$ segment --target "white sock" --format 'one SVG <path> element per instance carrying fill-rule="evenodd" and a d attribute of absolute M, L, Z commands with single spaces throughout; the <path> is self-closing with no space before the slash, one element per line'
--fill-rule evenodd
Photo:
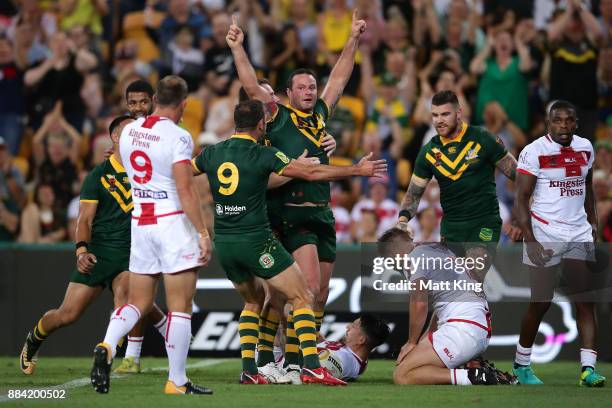
<path fill-rule="evenodd" d="M 128 343 L 125 354 L 125 357 L 132 357 L 135 363 L 139 363 L 139 359 L 141 354 L 141 350 L 144 337 L 134 337 L 128 336 Z"/>
<path fill-rule="evenodd" d="M 175 385 L 182 386 L 188 381 L 186 374 L 186 361 L 188 353 L 191 331 L 191 315 L 186 313 L 170 312 L 168 316 L 167 328 L 165 342 L 169 363 L 169 380 L 174 382 Z"/>
<path fill-rule="evenodd" d="M 518 365 L 526 366 L 530 365 L 530 360 L 532 349 L 531 347 L 527 348 L 526 347 L 522 347 L 518 342 L 517 345 L 515 357 L 515 363 L 520 364 Z"/>
<path fill-rule="evenodd" d="M 159 332 L 161 336 L 165 338 L 166 334 L 167 324 L 167 318 L 165 314 L 162 319 L 154 325 L 155 329 Z"/>
<path fill-rule="evenodd" d="M 104 340 L 105 343 L 111 346 L 112 354 L 113 359 L 116 354 L 117 344 L 126 334 L 128 334 L 135 325 L 140 319 L 141 315 L 140 311 L 133 305 L 129 304 L 125 304 L 114 311 L 111 317 Z"/>
<path fill-rule="evenodd" d="M 450 369 L 451 380 L 451 384 L 454 385 L 472 385 L 468 377 L 468 370 L 466 369 Z"/>
<path fill-rule="evenodd" d="M 597 354 L 597 352 L 591 349 L 587 349 L 581 348 L 580 351 L 580 358 L 581 366 L 583 367 L 588 366 L 593 368 L 594 369 L 596 364 Z"/>

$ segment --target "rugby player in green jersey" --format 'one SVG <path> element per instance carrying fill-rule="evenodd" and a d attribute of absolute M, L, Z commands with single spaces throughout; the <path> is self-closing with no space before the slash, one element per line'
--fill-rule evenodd
<path fill-rule="evenodd" d="M 482 280 L 492 261 L 491 251 L 495 249 L 499 240 L 502 223 L 499 213 L 499 204 L 496 194 L 494 175 L 496 167 L 510 180 L 515 180 L 517 164 L 516 160 L 505 148 L 501 140 L 482 128 L 469 125 L 462 121 L 462 112 L 456 95 L 450 91 L 442 91 L 433 96 L 431 109 L 432 121 L 437 133 L 419 152 L 408 188 L 400 207 L 398 227 L 407 230 L 407 222 L 416 215 L 419 202 L 431 178 L 435 175 L 440 187 L 440 200 L 443 211 L 441 226 L 441 241 L 460 244 L 458 249 L 466 250 L 466 256 L 483 258 L 487 260 L 483 269 L 474 271 Z M 510 238 L 517 239 L 518 227 L 511 227 Z"/>
<path fill-rule="evenodd" d="M 25 375 L 34 374 L 37 362 L 38 351 L 44 340 L 57 329 L 71 324 L 80 318 L 87 308 L 102 292 L 107 285 L 112 292 L 115 308 L 127 302 L 128 290 L 128 266 L 130 251 L 131 212 L 133 207 L 129 182 L 118 153 L 118 142 L 123 126 L 131 121 L 131 116 L 116 117 L 109 126 L 110 136 L 113 142 L 114 154 L 92 170 L 84 180 L 80 196 L 80 205 L 76 233 L 76 266 L 71 275 L 64 299 L 59 308 L 47 311 L 28 334 L 20 356 L 20 368 Z M 165 331 L 165 318 L 162 313 L 163 322 L 155 315 L 149 317 L 160 324 L 155 327 L 161 331 Z"/>
<path fill-rule="evenodd" d="M 288 105 L 279 104 L 265 86 L 259 84 L 254 70 L 243 47 L 244 34 L 235 21 L 230 27 L 226 40 L 232 52 L 239 77 L 248 96 L 263 101 L 269 117 L 267 137 L 271 145 L 280 149 L 292 158 L 298 158 L 306 148 L 309 157 L 316 157 L 325 165 L 329 160 L 322 144 L 325 136 L 325 123 L 347 84 L 352 72 L 359 39 L 365 28 L 366 22 L 358 19 L 356 9 L 353 15 L 350 37 L 331 73 L 323 92 L 318 98 L 316 77 L 309 70 L 299 69 L 291 73 L 287 86 Z M 309 288 L 315 297 L 314 308 L 318 329 L 321 324 L 329 290 L 329 284 L 336 255 L 335 222 L 332 211 L 328 204 L 330 200 L 330 187 L 328 182 L 318 182 L 295 180 L 277 189 L 268 199 L 269 213 L 276 216 L 271 221 L 279 229 L 282 244 L 293 256 L 300 266 Z M 285 349 L 285 363 L 295 374 L 299 369 L 299 349 L 292 322 L 293 318 L 290 313 L 287 326 L 287 345 Z M 267 360 L 260 361 L 260 366 L 273 362 L 272 353 L 266 352 Z M 277 325 L 278 317 L 275 321 L 268 321 L 270 327 Z"/>
<path fill-rule="evenodd" d="M 236 132 L 230 139 L 206 148 L 192 161 L 195 171 L 207 174 L 215 204 L 215 246 L 223 269 L 245 301 L 245 306 L 239 321 L 239 330 L 243 371 L 240 378 L 241 384 L 267 384 L 266 379 L 259 374 L 255 359 L 255 349 L 259 334 L 259 319 L 265 296 L 262 279 L 277 293 L 281 294 L 293 308 L 293 320 L 304 362 L 300 375 L 302 382 L 335 385 L 346 385 L 343 381 L 336 379 L 324 368 L 320 366 L 316 346 L 316 325 L 312 308 L 314 297 L 307 285 L 299 266 L 273 234 L 268 219 L 266 204 L 266 191 L 270 175 L 276 173 L 275 177 L 283 176 L 285 181 L 294 177 L 311 181 L 336 180 L 353 176 L 381 176 L 387 172 L 385 160 L 369 161 L 371 154 L 362 159 L 357 165 L 343 167 L 309 164 L 303 161 L 290 159 L 281 151 L 273 147 L 263 146 L 257 142 L 265 135 L 266 128 L 263 104 L 257 100 L 247 100 L 238 104 L 234 113 Z"/>

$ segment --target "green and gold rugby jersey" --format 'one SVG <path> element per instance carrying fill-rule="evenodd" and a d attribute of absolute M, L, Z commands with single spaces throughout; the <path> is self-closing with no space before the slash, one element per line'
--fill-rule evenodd
<path fill-rule="evenodd" d="M 248 239 L 245 234 L 270 232 L 266 203 L 266 194 L 269 175 L 273 172 L 281 174 L 285 167 L 289 164 L 290 160 L 284 153 L 273 147 L 261 146 L 251 135 L 237 134 L 225 141 L 204 148 L 198 156 L 192 160 L 192 164 L 199 173 L 206 173 L 215 204 L 215 240 L 229 236 L 234 240 Z"/>
<path fill-rule="evenodd" d="M 495 136 L 480 127 L 469 126 L 463 122 L 459 136 L 451 141 L 447 141 L 436 135 L 421 149 L 415 162 L 413 174 L 421 178 L 428 179 L 435 176 L 440 186 L 440 200 L 443 211 L 443 219 L 447 221 L 463 221 L 494 216 L 499 217 L 499 205 L 496 194 L 495 178 L 495 164 L 507 154 L 503 145 L 497 142 Z"/>
<path fill-rule="evenodd" d="M 96 203 L 97 207 L 92 226 L 91 241 L 92 245 L 129 249 L 131 240 L 131 213 L 133 208 L 131 188 L 128 177 L 123 166 L 112 154 L 109 159 L 94 168 L 86 177 L 83 183 L 80 195 L 80 202 Z"/>
<path fill-rule="evenodd" d="M 318 99 L 311 114 L 302 112 L 288 105 L 277 104 L 278 110 L 267 126 L 267 142 L 283 152 L 291 158 L 298 158 L 306 149 L 309 157 L 317 157 L 322 164 L 329 164 L 329 159 L 321 144 L 325 134 L 325 123 L 329 114 L 329 108 L 322 99 Z M 277 204 L 291 203 L 300 204 L 305 202 L 326 203 L 330 201 L 330 182 L 315 182 L 298 179 L 294 179 L 283 186 L 273 190 L 268 195 L 268 199 Z"/>

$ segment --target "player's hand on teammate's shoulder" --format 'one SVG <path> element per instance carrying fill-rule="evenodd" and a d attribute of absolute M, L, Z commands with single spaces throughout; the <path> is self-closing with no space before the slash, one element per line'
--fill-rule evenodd
<path fill-rule="evenodd" d="M 203 265 L 201 266 L 207 266 L 210 261 L 212 257 L 212 243 L 209 235 L 207 230 L 205 230 L 198 234 L 199 238 L 200 255 L 199 260 Z"/>
<path fill-rule="evenodd" d="M 236 15 L 232 15 L 232 23 L 226 36 L 226 41 L 229 47 L 232 48 L 238 47 L 242 45 L 244 38 L 244 34 L 240 28 L 237 19 Z"/>
<path fill-rule="evenodd" d="M 88 252 L 84 252 L 77 256 L 77 269 L 80 273 L 85 274 L 89 274 L 94 266 L 97 262 L 96 256 L 92 253 Z"/>
<path fill-rule="evenodd" d="M 302 164 L 306 165 L 307 166 L 318 165 L 321 163 L 320 162 L 319 158 L 315 157 L 307 157 L 308 152 L 306 148 L 304 151 L 296 160 Z"/>
<path fill-rule="evenodd" d="M 366 27 L 366 23 L 365 20 L 358 19 L 359 12 L 357 8 L 353 11 L 352 20 L 351 35 L 356 38 L 359 38 L 361 34 L 365 31 Z"/>
<path fill-rule="evenodd" d="M 325 135 L 322 141 L 322 146 L 328 157 L 331 157 L 332 155 L 335 151 L 337 147 L 337 143 L 334 137 L 328 133 L 326 132 L 325 131 Z"/>
<path fill-rule="evenodd" d="M 357 166 L 359 167 L 361 176 L 372 177 L 383 177 L 387 172 L 387 164 L 386 160 L 382 159 L 376 160 L 370 160 L 374 153 L 370 152 L 369 154 L 365 156 L 359 161 Z"/>
<path fill-rule="evenodd" d="M 396 361 L 396 365 L 398 365 L 403 361 L 410 351 L 411 351 L 416 347 L 416 343 L 406 342 L 402 347 Z"/>

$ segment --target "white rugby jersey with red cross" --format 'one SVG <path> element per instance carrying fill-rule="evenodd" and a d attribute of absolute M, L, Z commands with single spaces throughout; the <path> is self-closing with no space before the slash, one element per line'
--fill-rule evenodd
<path fill-rule="evenodd" d="M 121 157 L 132 187 L 132 199 L 134 203 L 133 218 L 139 220 L 138 225 L 156 224 L 156 218 L 183 213 L 173 177 L 172 164 L 179 162 L 185 162 L 189 164 L 192 157 L 193 142 L 189 133 L 175 124 L 172 120 L 158 116 L 151 116 L 140 118 L 126 125 L 122 132 L 120 140 L 120 149 Z"/>
<path fill-rule="evenodd" d="M 537 180 L 531 206 L 532 217 L 544 223 L 563 226 L 583 226 L 588 223 L 584 205 L 586 190 L 586 177 L 588 172 L 592 167 L 594 159 L 594 152 L 591 142 L 587 139 L 574 135 L 570 146 L 565 147 L 553 141 L 549 134 L 537 139 L 525 147 L 520 154 L 517 167 L 517 172 L 535 176 Z"/>

